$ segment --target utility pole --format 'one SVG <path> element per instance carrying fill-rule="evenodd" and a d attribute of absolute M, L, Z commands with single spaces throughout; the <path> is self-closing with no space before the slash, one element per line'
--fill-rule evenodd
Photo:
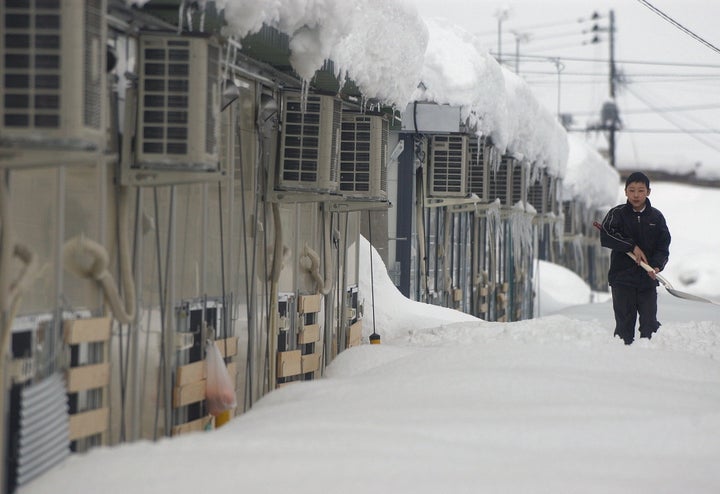
<path fill-rule="evenodd" d="M 612 103 L 615 107 L 615 117 L 610 124 L 609 135 L 609 158 L 611 166 L 616 167 L 615 154 L 615 133 L 617 124 L 619 119 L 617 117 L 617 106 L 615 103 L 615 89 L 616 73 L 614 51 L 614 46 L 615 24 L 614 11 L 610 9 L 609 16 L 609 93 Z"/>
<path fill-rule="evenodd" d="M 509 14 L 509 8 L 501 8 L 496 11 L 496 15 L 498 20 L 498 53 L 497 60 L 500 65 L 502 65 L 502 22 L 508 18 Z"/>

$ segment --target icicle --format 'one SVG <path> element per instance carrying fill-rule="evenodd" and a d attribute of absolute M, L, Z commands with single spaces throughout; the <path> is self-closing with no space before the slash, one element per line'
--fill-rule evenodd
<path fill-rule="evenodd" d="M 308 97 L 309 95 L 309 91 L 310 85 L 308 79 L 303 79 L 301 89 L 301 112 L 304 114 L 306 110 Z"/>
<path fill-rule="evenodd" d="M 488 237 L 492 239 L 492 238 L 496 238 L 498 225 L 500 224 L 500 210 L 501 204 L 498 198 L 490 204 L 486 212 L 487 222 Z"/>
<path fill-rule="evenodd" d="M 533 241 L 532 215 L 526 213 L 522 207 L 521 203 L 517 203 L 513 209 L 510 216 L 510 224 L 511 236 L 513 240 L 513 254 L 516 265 L 521 264 L 524 252 L 528 254 L 532 253 Z"/>
<path fill-rule="evenodd" d="M 185 3 L 186 2 L 182 1 L 179 6 L 178 13 L 178 34 L 181 34 L 182 32 L 184 13 L 184 9 Z"/>
<path fill-rule="evenodd" d="M 191 32 L 193 31 L 192 20 L 192 8 L 191 8 L 186 11 L 186 18 L 188 26 L 188 31 Z"/>
<path fill-rule="evenodd" d="M 205 12 L 204 8 L 201 13 L 200 24 L 199 29 L 200 27 L 200 32 L 204 32 L 205 13 Z"/>
<path fill-rule="evenodd" d="M 584 260 L 583 239 L 581 235 L 574 237 L 571 244 L 573 249 L 573 254 L 575 261 L 575 265 L 578 269 L 578 274 L 580 274 L 580 269 L 584 264 Z"/>
<path fill-rule="evenodd" d="M 564 233 L 564 226 L 565 220 L 564 213 L 560 213 L 560 214 L 554 224 L 555 236 L 558 240 L 560 254 L 562 254 L 564 250 L 564 239 L 563 241 Z"/>

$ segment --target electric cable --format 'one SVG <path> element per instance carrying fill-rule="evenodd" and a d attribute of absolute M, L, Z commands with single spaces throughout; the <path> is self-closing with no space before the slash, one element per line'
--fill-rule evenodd
<path fill-rule="evenodd" d="M 705 140 L 694 134 L 686 133 L 689 136 L 697 141 L 714 150 L 720 151 L 720 146 L 717 146 L 712 143 Z M 653 108 L 653 105 L 647 101 L 644 97 L 640 95 L 629 86 L 625 88 L 635 97 L 645 104 L 650 108 Z M 664 113 L 657 113 L 659 116 L 667 121 L 677 128 L 682 130 L 680 126 L 672 119 Z"/>
<path fill-rule="evenodd" d="M 637 0 L 642 4 L 668 22 L 697 41 L 718 53 L 720 53 L 720 49 L 681 24 L 651 4 L 646 0 Z"/>

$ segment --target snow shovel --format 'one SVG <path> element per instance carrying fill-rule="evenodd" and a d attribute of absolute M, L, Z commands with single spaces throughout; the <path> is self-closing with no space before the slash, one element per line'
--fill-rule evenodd
<path fill-rule="evenodd" d="M 670 282 L 658 273 L 654 273 L 656 278 L 671 295 L 679 298 L 717 305 L 720 305 L 718 303 L 705 298 L 674 289 Z M 645 262 L 641 262 L 640 266 L 648 272 L 654 272 L 654 269 Z M 631 252 L 625 252 L 628 256 L 637 262 L 636 256 Z M 597 222 L 593 222 L 593 224 L 599 231 L 601 228 L 601 224 Z"/>

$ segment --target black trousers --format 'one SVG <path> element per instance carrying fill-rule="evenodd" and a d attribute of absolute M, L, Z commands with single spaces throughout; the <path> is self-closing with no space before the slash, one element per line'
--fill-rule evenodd
<path fill-rule="evenodd" d="M 660 325 L 657 319 L 657 292 L 655 287 L 640 289 L 629 286 L 618 285 L 611 287 L 614 313 L 616 322 L 615 335 L 623 339 L 627 346 L 634 341 L 636 319 L 639 314 L 639 330 L 641 338 L 650 338 Z"/>

